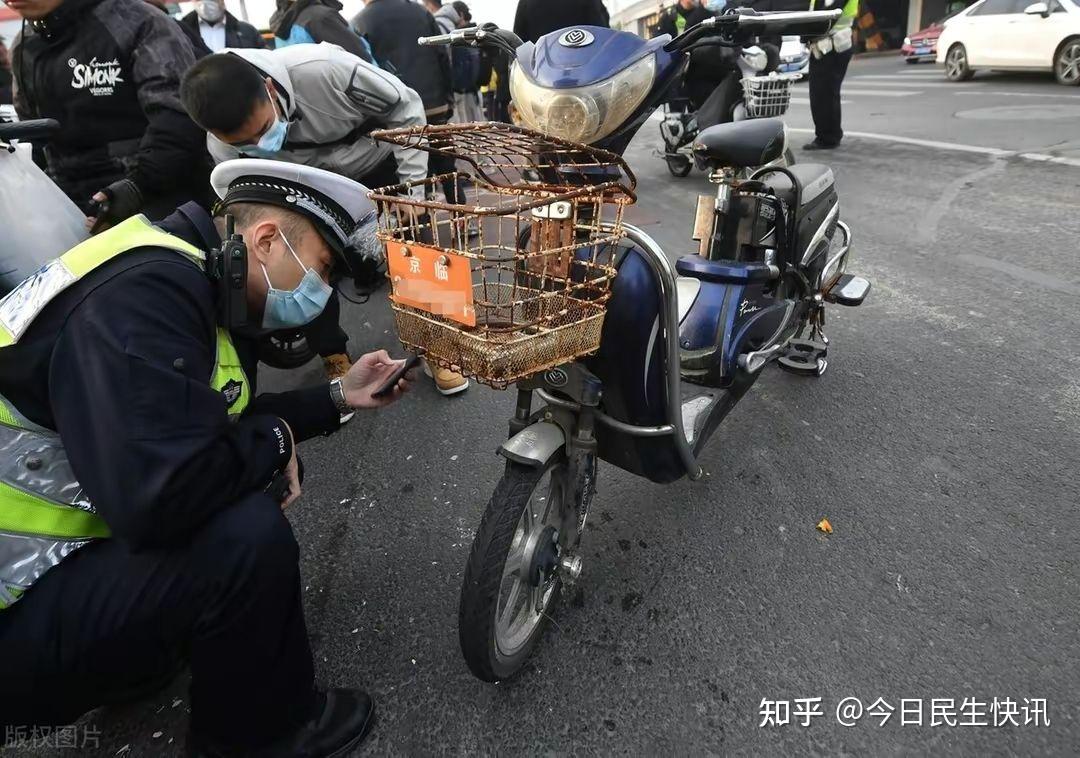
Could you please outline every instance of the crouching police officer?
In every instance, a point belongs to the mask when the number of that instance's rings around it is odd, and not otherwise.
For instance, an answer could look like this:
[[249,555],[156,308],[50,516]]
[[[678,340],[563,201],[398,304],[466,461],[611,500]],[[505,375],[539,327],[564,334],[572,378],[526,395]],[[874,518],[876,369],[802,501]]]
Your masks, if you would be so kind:
[[[41,270],[0,302],[0,645],[5,655],[0,687],[0,724],[67,724],[96,706],[129,700],[167,683],[186,659],[192,674],[189,749],[193,755],[328,756],[361,741],[372,720],[372,701],[360,690],[316,691],[301,598],[297,543],[282,510],[301,493],[295,444],[337,429],[342,412],[390,404],[408,387],[404,378],[379,398],[402,364],[381,351],[364,356],[336,383],[272,395],[255,396],[255,338],[262,324],[303,324],[316,316],[328,300],[330,275],[353,271],[355,242],[375,219],[361,184],[317,169],[265,160],[237,160],[218,165],[211,180],[220,199],[215,218],[191,203],[155,227],[139,215],[81,244]],[[226,213],[235,221],[236,236],[223,242]]]

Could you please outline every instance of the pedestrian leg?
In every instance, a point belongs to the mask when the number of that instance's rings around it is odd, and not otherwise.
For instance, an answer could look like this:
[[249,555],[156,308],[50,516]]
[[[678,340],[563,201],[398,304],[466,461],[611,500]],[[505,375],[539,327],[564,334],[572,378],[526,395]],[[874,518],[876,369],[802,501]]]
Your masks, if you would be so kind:
[[340,325],[341,310],[340,297],[336,289],[334,289],[324,310],[311,322],[303,329],[309,348],[323,358],[336,355],[347,354],[347,346],[348,336]]

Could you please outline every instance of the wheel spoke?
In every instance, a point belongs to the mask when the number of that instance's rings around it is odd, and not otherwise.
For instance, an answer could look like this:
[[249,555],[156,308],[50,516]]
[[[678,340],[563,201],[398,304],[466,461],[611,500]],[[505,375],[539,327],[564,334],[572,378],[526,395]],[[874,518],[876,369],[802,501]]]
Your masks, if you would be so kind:
[[505,567],[504,576],[515,576],[520,579],[524,579],[524,570],[525,547],[527,543],[527,538],[523,535],[518,545],[511,550],[507,557]]
[[509,594],[505,605],[499,616],[499,625],[509,632],[510,624],[516,615],[515,611],[521,594],[521,589],[524,585],[523,581],[519,579],[515,581]]

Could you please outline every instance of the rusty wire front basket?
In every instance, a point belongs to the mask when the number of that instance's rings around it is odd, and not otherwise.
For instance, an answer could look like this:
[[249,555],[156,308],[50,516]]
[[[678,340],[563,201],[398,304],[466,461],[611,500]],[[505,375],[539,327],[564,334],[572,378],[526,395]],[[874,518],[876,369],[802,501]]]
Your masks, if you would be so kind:
[[[399,338],[407,349],[424,353],[428,359],[497,388],[598,350],[610,285],[615,275],[614,257],[623,234],[622,209],[635,200],[633,174],[619,156],[510,125],[493,123],[437,126],[376,132],[376,139],[453,157],[471,168],[372,192],[380,211],[380,239],[386,243],[391,296]],[[446,187],[456,202],[441,202]]]

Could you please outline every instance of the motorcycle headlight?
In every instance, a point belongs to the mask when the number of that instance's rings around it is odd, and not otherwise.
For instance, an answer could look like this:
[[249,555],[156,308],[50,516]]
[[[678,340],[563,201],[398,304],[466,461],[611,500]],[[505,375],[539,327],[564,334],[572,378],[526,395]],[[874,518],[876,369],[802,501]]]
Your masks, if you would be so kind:
[[511,73],[511,94],[520,119],[524,125],[551,136],[586,144],[595,142],[613,133],[646,98],[652,86],[656,72],[655,56],[649,55],[629,68],[606,80],[584,87],[568,89],[550,89],[534,84],[515,61]]

